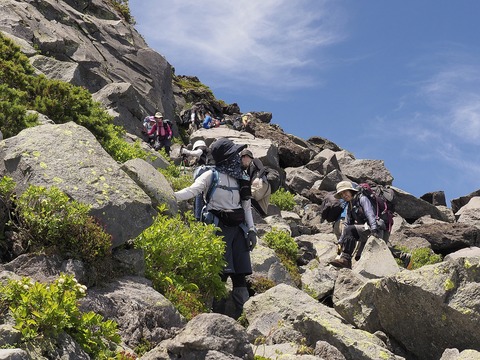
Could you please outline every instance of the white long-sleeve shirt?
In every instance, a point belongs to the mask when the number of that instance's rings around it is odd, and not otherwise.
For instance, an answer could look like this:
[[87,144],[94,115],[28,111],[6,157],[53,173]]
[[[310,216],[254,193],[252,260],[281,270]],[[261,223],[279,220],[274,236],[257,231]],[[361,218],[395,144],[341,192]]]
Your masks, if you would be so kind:
[[[238,183],[236,179],[226,174],[218,172],[219,177],[217,186],[207,206],[207,210],[231,210],[239,208],[240,206],[244,209],[246,222],[249,229],[254,228],[254,224],[251,206],[251,200],[241,200]],[[213,179],[213,170],[208,170],[198,177],[192,185],[174,193],[177,201],[185,201],[195,197],[203,192],[206,194]],[[239,190],[230,190],[227,188],[236,188]]]

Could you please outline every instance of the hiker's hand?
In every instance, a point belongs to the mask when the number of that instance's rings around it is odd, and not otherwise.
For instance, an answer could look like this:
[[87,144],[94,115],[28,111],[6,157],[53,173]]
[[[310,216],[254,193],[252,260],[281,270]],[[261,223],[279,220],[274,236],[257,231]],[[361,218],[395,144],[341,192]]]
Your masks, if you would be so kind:
[[249,230],[248,233],[247,237],[249,246],[249,250],[252,251],[255,247],[257,243],[257,235],[255,231],[253,230]]
[[371,233],[374,237],[379,238],[380,238],[380,233],[378,229],[375,229],[371,231]]
[[337,243],[337,255],[340,255],[342,251],[342,245],[339,243]]

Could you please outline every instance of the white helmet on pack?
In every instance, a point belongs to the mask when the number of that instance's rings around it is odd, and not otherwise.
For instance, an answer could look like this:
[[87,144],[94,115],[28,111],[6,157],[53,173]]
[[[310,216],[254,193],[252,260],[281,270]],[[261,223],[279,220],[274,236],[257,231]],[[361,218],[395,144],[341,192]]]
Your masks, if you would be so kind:
[[200,147],[206,147],[206,143],[202,140],[197,140],[193,145],[192,149],[195,150]]

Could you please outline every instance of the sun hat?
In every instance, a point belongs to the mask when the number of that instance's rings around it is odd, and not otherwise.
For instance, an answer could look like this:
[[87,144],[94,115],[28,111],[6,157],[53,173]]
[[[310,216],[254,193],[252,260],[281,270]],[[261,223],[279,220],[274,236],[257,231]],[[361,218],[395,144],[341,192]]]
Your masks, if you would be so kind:
[[196,150],[198,148],[204,146],[202,147],[206,147],[206,143],[202,140],[197,140],[193,145],[192,150]]
[[346,190],[349,190],[357,192],[359,190],[355,188],[354,188],[352,183],[349,181],[341,181],[336,185],[336,189],[335,198],[340,199],[341,197],[341,193]]
[[253,159],[254,157],[251,151],[247,149],[243,149],[240,154],[240,156],[248,156]]
[[248,145],[244,144],[236,144],[231,140],[227,138],[219,138],[210,145],[211,154],[216,164],[218,164],[229,159],[232,156],[238,153],[242,150]]
[[163,118],[163,114],[160,112],[156,112],[154,116],[154,118],[159,118],[157,119]]

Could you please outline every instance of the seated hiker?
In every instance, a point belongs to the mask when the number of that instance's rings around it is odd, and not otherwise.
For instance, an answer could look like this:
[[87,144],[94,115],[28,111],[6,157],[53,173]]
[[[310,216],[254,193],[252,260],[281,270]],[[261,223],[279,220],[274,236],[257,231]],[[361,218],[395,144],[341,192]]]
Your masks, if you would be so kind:
[[[337,184],[335,196],[344,200],[347,204],[347,210],[344,227],[342,233],[338,242],[341,247],[340,257],[330,262],[330,264],[336,267],[352,268],[352,256],[358,241],[363,245],[371,234],[388,242],[389,233],[383,220],[376,218],[375,212],[369,199],[356,187],[349,181],[342,181]],[[390,248],[393,256],[402,260],[406,268],[410,268],[411,259],[411,255],[394,249]],[[361,252],[355,259],[358,260]]]
[[155,124],[156,120],[154,116],[147,116],[143,121],[143,125],[142,132],[146,137],[146,141],[152,146],[154,145],[155,139],[155,134],[154,132],[149,135],[148,135]]
[[[215,166],[206,171],[201,175],[197,177],[192,185],[174,193],[177,201],[183,201],[193,198],[201,193],[205,194],[206,205],[201,219],[208,224],[215,224],[218,228],[217,234],[222,236],[225,243],[225,250],[224,257],[226,264],[221,275],[222,281],[226,282],[228,277],[231,277],[233,286],[232,297],[235,307],[234,317],[238,318],[242,313],[244,304],[249,298],[249,292],[247,287],[246,276],[252,273],[250,254],[257,242],[256,231],[253,220],[251,206],[249,181],[245,176],[241,168],[241,159],[239,153],[246,146],[233,143],[230,139],[221,138],[211,143],[210,152],[215,162]],[[226,299],[214,300],[213,311],[222,313],[226,311]]]
[[240,153],[242,161],[242,167],[246,172],[250,178],[252,191],[252,205],[262,217],[267,216],[269,203],[271,195],[271,187],[266,177],[264,164],[259,159],[255,158],[250,150],[245,149]]
[[250,113],[246,113],[241,117],[242,123],[242,129],[240,130],[253,134],[251,135],[255,135],[255,131],[253,127],[253,115]]
[[206,112],[205,117],[202,124],[203,128],[208,129],[215,127],[215,124],[213,119],[210,113],[211,112]]
[[[202,140],[197,140],[193,145],[192,150],[189,150],[183,147],[182,147],[180,151],[182,156],[190,156],[195,158],[194,166],[197,166],[193,173],[194,180],[195,179],[208,169],[205,165],[209,165],[211,161],[210,161],[208,149],[205,142]],[[201,216],[201,212],[205,204],[203,198],[203,192],[195,197],[194,208],[194,213],[196,220],[200,220]]]
[[169,157],[170,153],[170,148],[171,144],[172,132],[169,120],[164,120],[163,116],[160,112],[157,112],[154,117],[157,122],[152,126],[151,130],[146,134],[149,136],[154,135],[155,137],[154,149],[159,150],[164,147],[166,152]]

